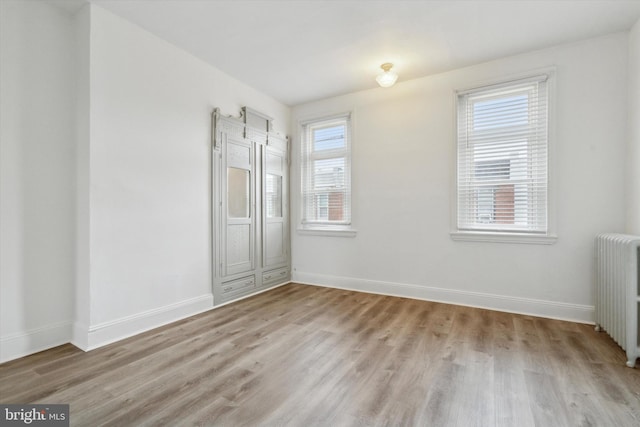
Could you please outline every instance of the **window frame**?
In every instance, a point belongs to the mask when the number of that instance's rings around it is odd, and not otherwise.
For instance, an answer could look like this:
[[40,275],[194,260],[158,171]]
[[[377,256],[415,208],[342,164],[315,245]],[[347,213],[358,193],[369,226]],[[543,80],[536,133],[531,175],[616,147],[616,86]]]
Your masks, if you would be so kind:
[[[524,74],[514,75],[500,79],[496,79],[479,83],[470,87],[453,91],[453,108],[454,112],[453,133],[454,146],[451,209],[451,228],[450,235],[453,241],[471,241],[493,243],[507,243],[540,244],[548,245],[556,243],[557,239],[556,231],[554,162],[555,118],[555,67],[548,67]],[[546,77],[547,93],[547,207],[547,228],[545,233],[520,232],[515,230],[477,229],[462,229],[458,227],[459,200],[458,169],[459,156],[458,141],[459,98],[461,94],[486,90],[494,88],[498,90],[535,80],[542,76]]]
[[[355,237],[356,231],[353,227],[352,192],[351,175],[351,162],[353,142],[353,114],[349,111],[318,117],[314,117],[299,122],[300,147],[301,151],[300,176],[300,218],[298,230],[298,234],[344,237]],[[348,217],[342,221],[319,220],[319,219],[308,221],[306,213],[306,197],[305,193],[309,187],[308,180],[312,179],[310,175],[309,163],[318,160],[344,157],[345,170],[343,187],[344,203]],[[310,135],[311,131],[314,127],[319,127],[343,121],[346,125],[345,148],[323,150],[314,154],[312,149],[313,141]],[[326,206],[327,212],[330,206]],[[321,208],[317,205],[316,210]]]

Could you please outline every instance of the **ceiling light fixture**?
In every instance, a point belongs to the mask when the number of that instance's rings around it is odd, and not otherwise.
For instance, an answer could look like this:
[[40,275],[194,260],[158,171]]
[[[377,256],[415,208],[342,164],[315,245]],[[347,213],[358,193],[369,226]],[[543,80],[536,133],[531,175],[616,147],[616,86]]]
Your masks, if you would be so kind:
[[379,74],[376,78],[377,83],[382,87],[390,87],[394,85],[398,78],[398,76],[395,72],[391,71],[393,64],[391,63],[383,63],[380,68],[383,70],[383,73]]

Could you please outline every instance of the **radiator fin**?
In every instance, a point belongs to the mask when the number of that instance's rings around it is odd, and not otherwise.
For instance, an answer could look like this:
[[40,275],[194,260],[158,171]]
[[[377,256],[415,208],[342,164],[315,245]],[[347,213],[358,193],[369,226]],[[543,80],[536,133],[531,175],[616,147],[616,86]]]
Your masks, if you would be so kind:
[[595,321],[597,330],[604,330],[626,351],[627,361],[627,366],[634,367],[636,360],[640,355],[640,318],[638,314],[640,307],[640,236],[611,233],[597,235],[595,242]]

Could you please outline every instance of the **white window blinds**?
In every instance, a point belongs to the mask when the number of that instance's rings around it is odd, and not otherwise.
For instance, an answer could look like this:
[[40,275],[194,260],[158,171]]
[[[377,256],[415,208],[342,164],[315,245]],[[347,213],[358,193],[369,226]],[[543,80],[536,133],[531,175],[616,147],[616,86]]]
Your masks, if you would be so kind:
[[303,226],[348,226],[351,222],[350,155],[350,119],[348,115],[343,115],[334,118],[310,122],[303,124],[302,174]]
[[459,231],[512,232],[538,234],[547,234],[548,186],[548,127],[547,76],[539,76],[534,78],[457,93],[458,110],[457,189],[457,226]]

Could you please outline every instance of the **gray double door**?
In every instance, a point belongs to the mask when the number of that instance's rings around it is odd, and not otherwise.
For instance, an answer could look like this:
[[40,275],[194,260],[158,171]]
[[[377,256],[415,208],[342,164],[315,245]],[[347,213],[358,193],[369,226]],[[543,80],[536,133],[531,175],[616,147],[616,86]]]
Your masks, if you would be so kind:
[[219,142],[214,153],[214,255],[215,259],[214,286],[214,304],[218,305],[288,281],[290,277],[289,247],[288,158],[286,140],[272,135],[256,134],[252,138],[250,132],[226,132],[222,129],[219,133]]

